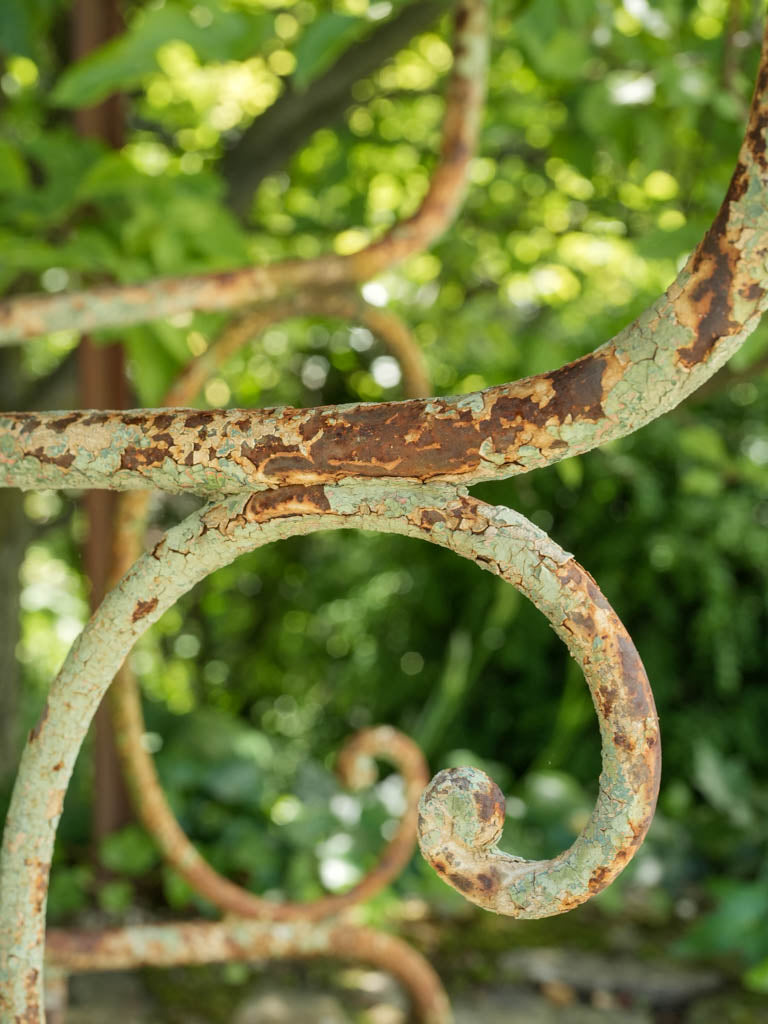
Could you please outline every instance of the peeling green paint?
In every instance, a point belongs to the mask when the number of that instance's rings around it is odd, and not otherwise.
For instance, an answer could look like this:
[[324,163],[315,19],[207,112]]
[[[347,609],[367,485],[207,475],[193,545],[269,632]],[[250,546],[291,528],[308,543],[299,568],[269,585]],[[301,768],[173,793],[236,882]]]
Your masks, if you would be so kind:
[[[314,410],[151,411],[132,414],[7,414],[0,418],[0,482],[14,486],[147,488],[229,495],[186,520],[131,569],[94,615],[53,685],[45,712],[27,742],[6,825],[0,873],[0,1008],[19,1019],[39,1019],[45,901],[53,841],[69,776],[85,729],[110,679],[138,635],[196,581],[245,550],[295,534],[346,527],[396,532],[436,542],[512,583],[536,604],[584,670],[598,715],[603,746],[603,768],[594,815],[572,847],[550,861],[528,863],[496,849],[504,803],[492,782],[471,768],[436,777],[424,797],[421,848],[449,882],[480,905],[519,917],[537,917],[571,908],[605,886],[629,860],[650,823],[658,782],[658,727],[647,680],[631,641],[590,577],[565,552],[514,512],[476,503],[453,486],[508,476],[550,464],[630,433],[678,404],[723,365],[755,327],[768,303],[768,161],[764,158],[768,106],[765,46],[759,83],[734,178],[719,217],[664,296],[619,335],[584,358],[550,373],[457,398]],[[447,143],[426,200],[417,216],[356,256],[94,291],[80,296],[20,297],[0,306],[0,345],[73,323],[88,327],[132,322],[192,308],[223,309],[298,287],[363,280],[423,245],[444,227],[462,194],[481,98],[483,0],[460,0],[457,56],[448,102],[464,112],[453,151]],[[328,932],[303,935],[281,925],[271,933],[275,949],[321,950]]]
[[[260,523],[248,519],[256,514],[251,498],[236,496],[208,505],[169,531],[151,553],[144,554],[97,610],[72,649],[49,694],[47,712],[25,748],[4,833],[0,885],[3,913],[0,925],[0,1005],[9,1013],[24,1005],[30,988],[38,985],[42,969],[45,901],[48,872],[61,802],[57,798],[51,814],[50,783],[63,796],[78,751],[91,718],[113,676],[138,636],[194,583],[243,552],[276,540],[317,530],[349,527],[395,532],[431,540],[485,566],[487,558],[499,561],[495,570],[529,597],[558,626],[565,610],[589,608],[589,601],[573,583],[579,568],[552,540],[514,511],[485,505],[439,485],[408,487],[398,484],[349,481],[323,490],[326,512],[283,515],[278,503],[271,506],[275,518]],[[542,911],[541,880],[538,875],[528,905],[521,886],[514,894],[533,917]],[[585,863],[602,865],[601,855],[610,856],[614,846],[589,838]],[[646,804],[655,793],[656,776],[653,771],[638,784]],[[151,612],[134,621],[132,614],[138,602],[153,602]],[[589,670],[603,678],[611,670],[608,657]],[[560,595],[555,594],[551,581],[554,571],[564,575]],[[531,571],[534,559],[547,564],[544,574]],[[615,805],[611,805],[612,822],[616,822]],[[600,800],[594,814],[602,813]]]
[[423,1024],[452,1024],[453,1019],[447,997],[438,977],[427,961],[403,941],[389,934],[346,922],[278,924],[230,918],[220,921],[192,921],[134,926],[98,932],[50,930],[46,972],[56,971],[62,979],[67,972],[128,969],[144,965],[157,967],[287,958],[307,959],[322,956],[364,963],[392,974],[407,992],[418,1020]]

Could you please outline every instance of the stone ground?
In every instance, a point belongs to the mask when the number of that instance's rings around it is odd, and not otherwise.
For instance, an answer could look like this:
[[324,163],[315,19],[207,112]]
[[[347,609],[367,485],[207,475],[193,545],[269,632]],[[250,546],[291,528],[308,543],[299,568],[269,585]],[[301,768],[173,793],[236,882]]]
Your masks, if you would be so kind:
[[[649,959],[560,948],[510,949],[493,960],[493,980],[481,984],[461,978],[451,996],[457,1024],[768,1024],[768,1001],[740,992],[724,975],[705,967],[683,968],[663,958]],[[314,965],[308,969],[278,965],[257,972],[243,967],[82,975],[72,980],[66,1024],[103,1024],[113,1018],[124,1024],[323,1024],[408,1024],[408,1002],[389,976],[374,970]]]

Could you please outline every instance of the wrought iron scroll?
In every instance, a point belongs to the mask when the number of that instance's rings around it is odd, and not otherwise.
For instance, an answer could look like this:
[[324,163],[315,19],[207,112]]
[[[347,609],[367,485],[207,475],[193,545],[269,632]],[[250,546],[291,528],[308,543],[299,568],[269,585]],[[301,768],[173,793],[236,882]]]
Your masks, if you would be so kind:
[[[130,412],[11,413],[0,415],[0,482],[7,486],[185,490],[216,497],[134,562],[93,615],[52,686],[45,709],[25,747],[5,828],[0,876],[0,1004],[4,1020],[41,1021],[45,905],[53,842],[71,769],[90,719],[136,639],[186,590],[218,567],[263,544],[320,529],[355,528],[399,533],[442,545],[513,584],[545,614],[584,671],[598,716],[604,752],[599,794],[592,817],[572,847],[550,861],[528,862],[497,850],[505,800],[496,785],[480,773],[464,769],[438,775],[423,793],[418,831],[422,852],[446,881],[479,905],[516,917],[541,917],[573,908],[609,883],[627,863],[648,831],[660,778],[658,725],[648,681],[630,637],[588,573],[539,530],[510,509],[488,506],[467,496],[462,486],[535,469],[631,432],[675,406],[713,374],[747,338],[768,304],[768,155],[768,61],[765,41],[747,132],[726,198],[712,226],[668,291],[633,324],[589,355],[549,373],[461,397],[302,410],[159,410]],[[462,195],[482,97],[486,5],[480,0],[460,0],[442,158],[426,200],[416,216],[355,256],[97,290],[83,295],[16,298],[0,306],[0,342],[13,343],[58,327],[113,326],[186,310],[250,308],[210,359],[246,341],[260,323],[296,308],[286,296],[298,290],[302,309],[358,302],[346,289],[434,239],[452,216]],[[233,920],[126,929],[94,934],[51,932],[48,962],[60,972],[145,962],[199,962],[237,957],[334,954],[386,964],[403,978],[424,1020],[445,1024],[451,1011],[429,966],[389,937],[348,926],[340,917],[310,923],[315,911],[297,908],[277,930],[265,921]],[[141,532],[143,497],[129,495],[123,523]],[[255,917],[280,917],[251,896]],[[202,363],[191,371],[186,386],[206,372]]]

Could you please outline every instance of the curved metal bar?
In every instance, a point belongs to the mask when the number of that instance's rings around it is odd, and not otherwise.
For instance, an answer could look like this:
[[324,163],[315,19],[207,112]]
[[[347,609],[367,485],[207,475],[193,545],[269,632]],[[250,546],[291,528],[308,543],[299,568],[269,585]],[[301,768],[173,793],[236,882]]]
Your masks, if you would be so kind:
[[189,311],[226,311],[310,287],[329,287],[363,281],[426,247],[444,232],[456,215],[466,192],[468,168],[474,153],[484,99],[487,66],[488,0],[457,0],[453,44],[454,64],[447,86],[441,153],[426,195],[415,215],[392,228],[386,235],[353,255],[326,254],[313,260],[289,261],[266,266],[193,276],[163,278],[136,285],[112,285],[56,296],[28,295],[12,298],[0,305],[0,345],[14,344],[58,329],[75,329],[81,332],[138,323]]
[[422,956],[400,939],[386,933],[344,923],[317,924],[295,923],[276,928],[267,924],[230,918],[220,922],[198,921],[171,924],[134,926],[99,932],[50,929],[47,936],[46,964],[72,972],[116,970],[147,966],[160,967],[221,962],[329,957],[366,963],[391,973],[408,993],[419,1021],[423,1024],[451,1024],[452,1016],[447,997],[437,974]]
[[125,775],[135,808],[143,824],[158,845],[165,860],[183,876],[196,892],[224,911],[242,917],[270,921],[315,921],[335,915],[381,890],[404,869],[415,849],[419,799],[429,779],[426,763],[419,749],[407,736],[386,725],[361,731],[349,740],[339,755],[339,772],[344,783],[354,788],[372,784],[376,777],[370,775],[371,758],[379,758],[393,765],[405,780],[406,808],[391,839],[386,844],[376,862],[354,886],[344,892],[301,903],[265,899],[230,881],[218,872],[202,857],[183,830],[167,802],[151,758],[137,743],[144,731],[138,690],[132,679],[118,681],[114,701],[116,733]]
[[[117,746],[135,810],[168,861],[200,893],[221,909],[241,916],[275,920],[313,920],[332,915],[380,890],[404,868],[415,846],[418,799],[428,780],[427,767],[421,752],[407,737],[385,726],[360,733],[342,749],[339,762],[342,778],[350,785],[359,780],[366,751],[368,758],[379,756],[393,764],[403,775],[406,786],[406,810],[394,835],[371,870],[353,888],[344,893],[301,904],[265,900],[226,879],[204,860],[181,828],[163,792],[152,757],[140,741],[145,731],[139,689],[128,665],[121,666],[109,691]],[[355,294],[309,293],[294,299],[273,303],[252,311],[229,326],[206,352],[189,363],[166,397],[168,404],[191,401],[210,374],[224,361],[271,324],[294,315],[315,314],[349,317],[367,323],[402,360],[405,388],[423,387],[427,376],[420,354],[404,324],[393,314],[370,306]],[[116,515],[113,560],[113,584],[117,582],[141,553],[149,498],[147,491],[121,495]]]
[[554,371],[456,398],[316,408],[309,410],[275,409],[207,412],[156,410],[134,412],[45,414],[15,413],[0,415],[0,483],[21,487],[106,487],[122,491],[149,486],[165,490],[226,493],[294,485],[320,485],[351,478],[468,484],[515,475],[576,455],[636,430],[678,405],[721,367],[754,330],[768,304],[768,161],[765,135],[768,124],[768,47],[765,40],[746,134],[725,200],[712,226],[666,293],[631,325],[591,353]]
[[373,306],[362,298],[356,291],[341,289],[331,291],[312,289],[293,296],[262,304],[235,318],[203,354],[194,359],[184,368],[163,399],[165,405],[169,407],[189,405],[194,400],[210,377],[230,357],[273,324],[300,316],[327,316],[356,322],[368,328],[397,360],[402,368],[404,394],[408,397],[424,397],[432,391],[429,373],[423,353],[406,324],[390,310]]
[[[588,574],[546,535],[512,510],[491,507],[442,486],[396,487],[351,482],[345,485],[287,489],[231,498],[206,506],[172,529],[136,563],[91,617],[51,688],[46,707],[25,748],[6,823],[0,869],[0,1007],[9,1014],[27,1014],[27,1021],[40,1019],[45,900],[54,838],[74,760],[95,709],[133,643],[176,599],[199,580],[243,552],[278,539],[322,529],[352,527],[400,534],[429,540],[470,559],[514,584],[545,614],[587,674],[601,718],[604,766],[596,808],[586,830],[562,860],[552,861],[543,879],[526,864],[519,879],[506,874],[491,876],[491,889],[514,891],[514,904],[522,917],[551,913],[555,900],[563,911],[585,899],[584,890],[597,891],[619,872],[641,842],[652,816],[659,782],[658,725],[648,682],[630,638]],[[615,652],[619,650],[621,674],[614,678]]]
[[489,910],[519,918],[540,918],[568,911],[602,890],[622,871],[643,840],[654,814],[660,776],[660,736],[653,698],[644,668],[628,633],[588,572],[527,522],[523,528],[530,546],[522,567],[519,556],[510,559],[504,523],[520,529],[518,517],[509,511],[464,498],[447,522],[436,519],[429,527],[436,542],[449,535],[448,547],[482,563],[518,588],[544,613],[584,673],[598,717],[602,743],[602,765],[598,798],[589,822],[569,849],[549,861],[526,861],[498,850],[506,806],[502,792],[486,774],[470,767],[440,772],[425,792],[420,802],[419,841],[423,855],[450,885],[473,902]]

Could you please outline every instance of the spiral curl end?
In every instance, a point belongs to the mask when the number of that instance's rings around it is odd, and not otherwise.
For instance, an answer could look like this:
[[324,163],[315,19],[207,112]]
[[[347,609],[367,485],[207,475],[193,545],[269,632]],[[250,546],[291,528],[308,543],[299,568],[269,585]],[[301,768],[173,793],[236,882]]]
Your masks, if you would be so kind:
[[[456,844],[470,851],[477,852],[494,848],[501,835],[505,819],[505,799],[498,785],[483,771],[469,766],[443,770],[436,775],[422,795],[419,807],[419,844],[425,858],[442,874],[445,860],[440,858],[440,852]],[[455,879],[449,877],[449,881],[455,884]]]

